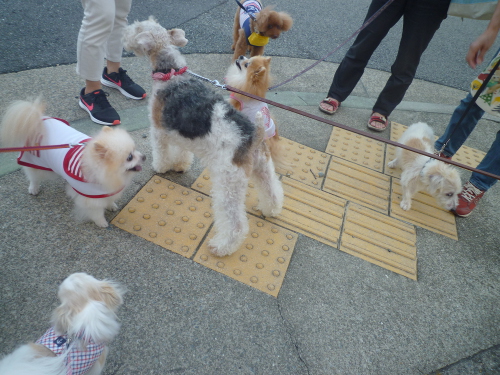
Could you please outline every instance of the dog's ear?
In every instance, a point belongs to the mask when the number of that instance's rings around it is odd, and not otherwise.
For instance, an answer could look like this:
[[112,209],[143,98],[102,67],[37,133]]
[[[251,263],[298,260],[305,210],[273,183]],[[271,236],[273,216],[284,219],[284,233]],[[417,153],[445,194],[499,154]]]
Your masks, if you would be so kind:
[[186,45],[189,41],[185,38],[185,34],[184,30],[180,29],[172,29],[168,31],[170,35],[172,40],[172,44],[178,47],[182,47]]
[[284,12],[279,12],[278,14],[280,15],[282,22],[282,23],[281,27],[282,31],[287,31],[291,28],[293,24],[293,20],[291,16],[288,14]]
[[112,310],[114,310],[120,306],[123,302],[122,295],[124,292],[121,287],[114,283],[106,281],[102,281],[99,286],[99,293],[100,297],[107,306]]
[[432,195],[436,194],[439,190],[441,190],[443,186],[444,178],[441,174],[430,174],[428,177],[429,184],[428,185],[429,193]]
[[93,145],[94,150],[99,157],[101,159],[105,159],[107,155],[109,150],[105,146],[98,142],[95,142]]
[[149,51],[151,51],[155,46],[155,41],[152,34],[149,31],[145,31],[138,34],[135,39],[137,45],[140,49],[142,53],[142,54],[147,55]]

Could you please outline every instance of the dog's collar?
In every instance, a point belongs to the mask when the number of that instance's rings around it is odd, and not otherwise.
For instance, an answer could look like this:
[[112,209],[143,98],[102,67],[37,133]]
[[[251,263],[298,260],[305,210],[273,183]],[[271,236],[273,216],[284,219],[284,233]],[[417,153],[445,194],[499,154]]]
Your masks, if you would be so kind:
[[177,69],[171,69],[168,73],[158,72],[153,72],[152,76],[153,80],[162,81],[167,81],[171,79],[173,77],[178,75],[182,75],[183,73],[187,71],[188,67],[186,65],[185,67]]

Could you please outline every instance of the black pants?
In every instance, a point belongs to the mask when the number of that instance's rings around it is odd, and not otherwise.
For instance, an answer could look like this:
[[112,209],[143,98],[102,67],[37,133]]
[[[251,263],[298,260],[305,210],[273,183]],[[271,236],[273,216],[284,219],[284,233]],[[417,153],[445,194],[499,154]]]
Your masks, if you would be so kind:
[[[361,77],[367,64],[373,53],[392,27],[403,17],[403,29],[397,57],[391,68],[391,75],[372,110],[388,117],[397,105],[401,102],[414,77],[422,55],[435,33],[439,28],[442,20],[446,18],[450,0],[394,0],[369,26],[360,32],[353,44],[346,54],[335,74],[328,96],[342,102],[349,96]],[[370,17],[388,1],[386,0],[373,0],[369,8],[365,21]]]

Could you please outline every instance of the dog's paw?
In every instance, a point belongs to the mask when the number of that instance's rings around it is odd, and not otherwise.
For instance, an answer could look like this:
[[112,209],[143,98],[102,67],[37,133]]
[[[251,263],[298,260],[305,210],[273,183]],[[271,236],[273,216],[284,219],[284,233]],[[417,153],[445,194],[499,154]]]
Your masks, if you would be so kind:
[[109,226],[109,225],[106,219],[104,217],[100,219],[95,219],[94,222],[98,227],[105,228]]
[[114,202],[112,203],[106,208],[110,211],[114,212],[118,210],[118,207],[116,203]]
[[191,163],[187,163],[181,162],[183,163],[178,163],[173,166],[172,170],[178,173],[183,173],[188,171],[191,167]]
[[402,209],[406,211],[410,210],[411,206],[411,201],[407,202],[409,201],[401,201],[400,206]]
[[40,186],[34,184],[30,184],[28,190],[29,194],[33,195],[37,195],[40,191]]
[[281,206],[277,207],[263,206],[258,205],[260,206],[257,206],[257,210],[261,211],[262,214],[266,217],[274,217],[278,216],[281,212],[282,211],[282,207]]
[[211,254],[218,257],[222,257],[230,255],[234,253],[238,248],[238,246],[233,245],[227,241],[222,241],[222,243],[215,237],[210,240],[210,241],[208,245],[208,248]]

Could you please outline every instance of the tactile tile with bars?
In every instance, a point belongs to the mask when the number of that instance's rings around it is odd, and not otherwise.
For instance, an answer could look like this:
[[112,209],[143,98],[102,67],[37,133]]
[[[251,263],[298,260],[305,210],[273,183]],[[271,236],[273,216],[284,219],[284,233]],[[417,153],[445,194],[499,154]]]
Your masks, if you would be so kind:
[[389,210],[390,182],[390,178],[384,174],[343,159],[332,157],[324,184],[323,190],[359,204],[366,206],[387,214]]
[[410,210],[406,211],[399,206],[402,199],[402,190],[399,179],[394,178],[392,182],[391,207],[390,216],[406,221],[439,234],[444,235],[453,239],[458,240],[458,235],[456,225],[456,220],[454,214],[449,211],[445,210],[438,206],[434,197],[423,191],[417,193],[412,199],[412,204]]
[[411,225],[379,213],[368,208],[351,203],[348,207],[344,227],[342,234],[340,250],[368,261],[372,263],[415,280],[417,279],[417,266],[416,233],[415,228]]
[[188,258],[192,256],[200,244],[213,221],[211,205],[211,198],[158,176],[153,176],[149,181],[112,221],[115,226]]
[[291,164],[287,169],[276,167],[276,171],[281,174],[314,187],[316,187],[320,189],[324,178],[330,157],[328,154],[321,152],[285,138],[281,137],[279,141],[282,147],[285,161]]
[[384,165],[385,144],[381,142],[360,135],[340,128],[335,127],[332,131],[326,151],[328,153],[345,160],[382,172]]
[[[281,180],[285,196],[282,212],[276,217],[267,217],[266,220],[303,234],[333,247],[337,247],[346,204],[346,200],[332,195],[290,178],[283,176]],[[256,209],[258,202],[258,195],[256,191],[254,182],[250,180],[248,186],[246,204],[247,211],[256,215],[261,215],[261,212]],[[210,178],[208,170],[205,170],[192,185],[192,188],[200,191],[206,194],[210,194],[211,184]]]
[[249,234],[240,249],[231,255],[222,258],[213,256],[208,250],[207,244],[212,236],[212,229],[194,258],[196,262],[241,282],[271,295],[277,297],[281,287],[292,256],[297,238],[297,234],[264,220],[249,215]]
[[[452,158],[453,161],[475,168],[485,156],[485,152],[480,151],[463,145]],[[386,153],[384,173],[394,177],[401,178],[401,168],[396,168],[392,169],[387,166],[387,163],[395,158],[396,152],[396,147],[391,145],[387,145]],[[397,142],[404,132],[408,127],[404,125],[393,122],[391,124],[391,134],[390,139]],[[434,139],[438,139],[437,135]]]

